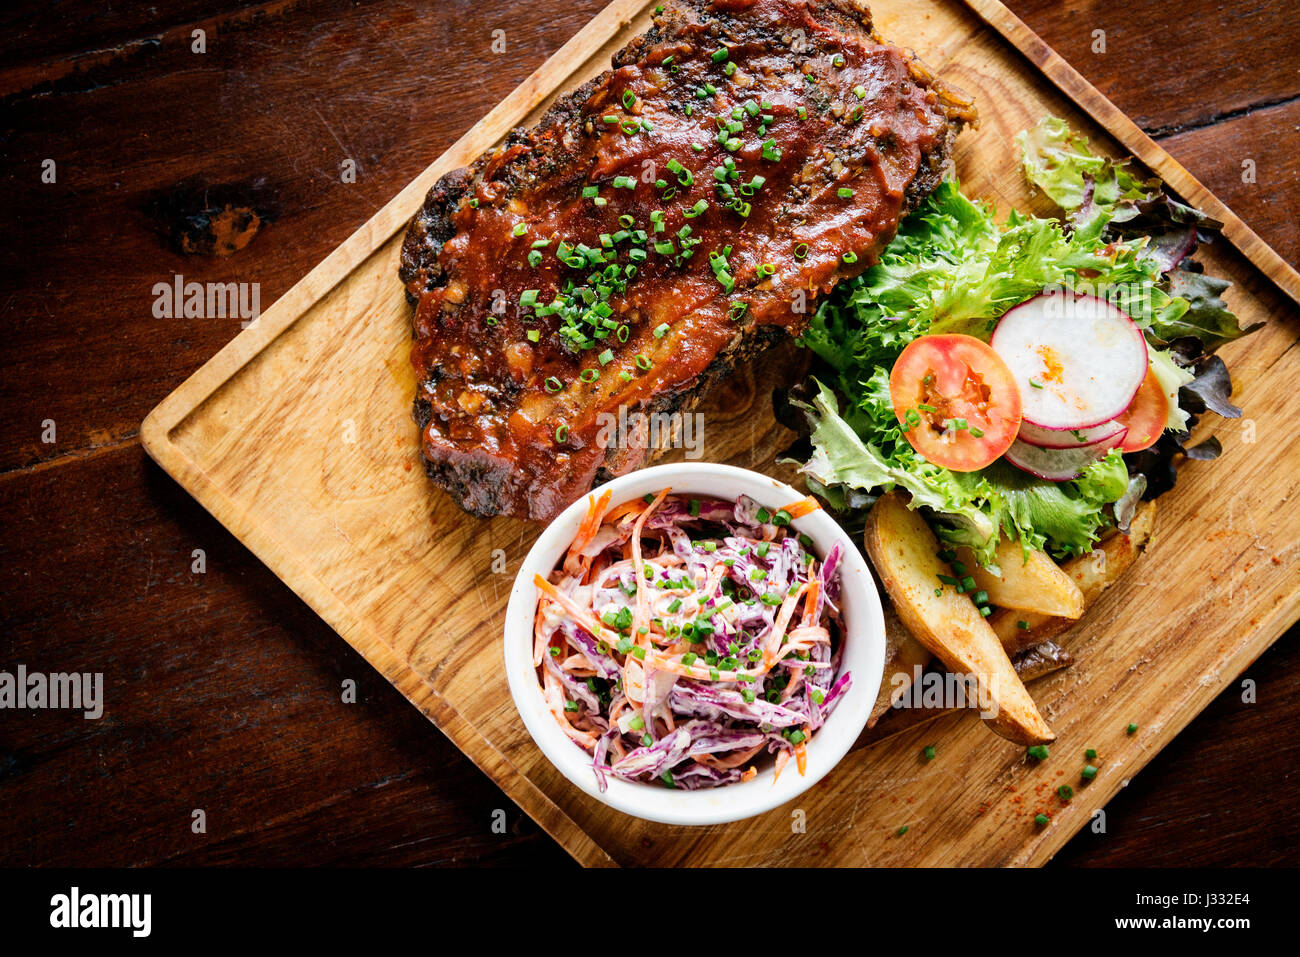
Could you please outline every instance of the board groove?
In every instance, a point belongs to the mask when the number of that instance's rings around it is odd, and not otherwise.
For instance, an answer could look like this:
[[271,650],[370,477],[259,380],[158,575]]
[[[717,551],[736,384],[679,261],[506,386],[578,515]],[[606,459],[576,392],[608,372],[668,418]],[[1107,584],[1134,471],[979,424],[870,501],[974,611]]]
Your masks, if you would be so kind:
[[[1266,563],[1263,576],[1248,561],[1259,548],[1290,556],[1300,536],[1300,518],[1269,519],[1296,490],[1283,470],[1231,438],[1232,423],[1214,426],[1237,461],[1230,475],[1206,465],[1172,492],[1150,551],[1076,628],[1076,666],[1032,686],[1065,744],[1077,738],[1115,747],[1102,774],[1042,832],[1026,826],[1004,788],[1041,785],[1017,749],[989,736],[968,714],[949,717],[858,750],[794,807],[811,821],[803,834],[792,831],[788,807],[739,825],[687,830],[631,821],[576,792],[541,757],[514,714],[500,670],[499,628],[512,574],[494,575],[498,552],[512,571],[536,533],[520,522],[472,520],[422,481],[409,399],[416,385],[406,357],[410,326],[395,267],[400,233],[434,180],[497,142],[510,128],[537,116],[557,93],[608,65],[609,54],[645,21],[650,2],[616,0],[336,250],[157,407],[140,428],[146,451],[252,550],[582,864],[812,863],[1033,864],[1045,861],[1130,777],[1300,614],[1300,585],[1288,580],[1286,562]],[[959,141],[956,160],[968,191],[1006,206],[1042,206],[1017,177],[1009,138],[1043,111],[1054,110],[1142,160],[1183,195],[1225,222],[1225,236],[1245,258],[1223,245],[1205,251],[1208,267],[1237,281],[1233,303],[1244,319],[1275,319],[1264,331],[1226,349],[1238,384],[1247,384],[1251,416],[1274,435],[1276,455],[1300,462],[1287,422],[1300,412],[1300,398],[1261,386],[1266,370],[1284,380],[1300,375],[1293,310],[1268,283],[1300,296],[1300,277],[1227,209],[995,0],[886,1],[872,5],[882,34],[907,44],[984,105],[984,127]],[[712,436],[705,457],[791,475],[772,461],[791,435],[769,419],[764,383],[803,357],[788,347],[736,372],[703,405]],[[1143,576],[1170,573],[1174,558],[1189,551],[1230,580],[1226,606],[1217,591],[1176,583],[1152,602]],[[1227,497],[1231,548],[1212,549],[1205,522]],[[1130,701],[1151,716],[1142,735],[1127,741],[1117,733]],[[922,768],[915,754],[934,737],[942,738],[948,762]],[[1233,597],[1251,588],[1266,593],[1254,618]],[[1193,684],[1167,694],[1149,694],[1147,676]],[[908,816],[917,818],[908,844],[892,837]],[[1250,535],[1232,527],[1237,506],[1253,523]],[[1184,625],[1160,628],[1179,600]],[[1254,519],[1272,524],[1264,546]],[[972,818],[957,809],[968,804],[986,809]],[[1125,661],[1149,659],[1134,672]]]

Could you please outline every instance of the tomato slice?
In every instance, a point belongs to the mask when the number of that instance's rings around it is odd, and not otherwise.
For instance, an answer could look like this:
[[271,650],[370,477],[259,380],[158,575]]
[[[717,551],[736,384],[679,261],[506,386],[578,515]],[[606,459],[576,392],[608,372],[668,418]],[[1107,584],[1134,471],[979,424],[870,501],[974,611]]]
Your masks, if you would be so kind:
[[954,471],[971,472],[986,467],[1008,450],[1016,438],[1022,416],[1021,396],[1014,379],[1005,362],[989,345],[971,336],[957,334],[925,335],[910,343],[897,360],[890,374],[891,401],[910,445],[928,461]]
[[1154,373],[1149,367],[1147,373],[1128,409],[1115,419],[1129,430],[1119,448],[1124,453],[1138,452],[1149,447],[1160,438],[1168,418],[1168,399]]

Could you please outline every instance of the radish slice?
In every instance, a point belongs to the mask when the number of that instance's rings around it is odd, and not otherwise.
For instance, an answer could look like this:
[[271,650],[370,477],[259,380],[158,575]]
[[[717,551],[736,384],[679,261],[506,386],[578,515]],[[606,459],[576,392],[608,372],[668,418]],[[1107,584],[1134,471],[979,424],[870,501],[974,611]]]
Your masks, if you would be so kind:
[[1019,440],[1025,443],[1047,449],[1057,449],[1076,448],[1091,445],[1112,437],[1126,427],[1122,422],[1117,419],[1090,428],[1062,430],[1047,429],[1027,423],[1022,423],[1017,436]]
[[1113,435],[1090,445],[1061,449],[1048,449],[1017,440],[1005,454],[1005,458],[1014,466],[1043,479],[1056,482],[1066,481],[1078,478],[1088,466],[1101,459],[1111,450],[1123,442],[1128,429],[1122,429]]
[[1148,363],[1146,339],[1129,317],[1106,300],[1066,291],[1041,294],[1009,310],[1000,320],[989,343],[1004,360],[1021,390],[1024,422],[1049,430],[1085,429],[1103,424],[1126,411],[1146,375]]

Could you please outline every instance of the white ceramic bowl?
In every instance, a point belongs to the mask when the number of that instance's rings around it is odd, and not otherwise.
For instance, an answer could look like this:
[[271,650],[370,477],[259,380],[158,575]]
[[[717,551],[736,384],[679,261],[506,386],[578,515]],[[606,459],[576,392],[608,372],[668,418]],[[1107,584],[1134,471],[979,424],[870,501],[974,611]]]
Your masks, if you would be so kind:
[[[845,640],[842,669],[852,672],[852,686],[808,746],[806,774],[801,775],[792,761],[774,783],[771,761],[753,780],[694,791],[626,781],[607,774],[608,790],[599,791],[589,755],[566,736],[548,710],[532,662],[534,619],[538,595],[533,575],[549,576],[568,548],[589,506],[585,495],[560,514],[540,535],[516,576],[506,615],[504,656],[507,679],[517,709],[538,747],[563,775],[586,794],[625,813],[648,820],[675,825],[708,825],[749,818],[792,800],[818,782],[846,754],[864,727],[882,681],[885,645],[883,616],[878,591],[867,565],[852,540],[826,512],[818,510],[792,522],[792,527],[813,539],[815,553],[823,558],[835,542],[842,544],[844,556],[840,569]],[[593,492],[612,491],[611,507],[670,486],[674,493],[692,493],[732,500],[744,494],[773,510],[803,497],[789,486],[759,473],[726,465],[690,462],[649,467],[615,479]]]

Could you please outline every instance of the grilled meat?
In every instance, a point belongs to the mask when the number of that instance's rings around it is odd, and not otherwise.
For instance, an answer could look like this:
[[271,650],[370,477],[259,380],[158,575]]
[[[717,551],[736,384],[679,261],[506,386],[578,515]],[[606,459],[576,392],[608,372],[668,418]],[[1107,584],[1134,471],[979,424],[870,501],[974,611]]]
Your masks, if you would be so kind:
[[898,220],[932,190],[946,168],[953,136],[974,115],[969,103],[934,80],[914,58],[874,36],[866,9],[840,0],[681,0],[657,14],[652,28],[614,56],[612,68],[555,103],[535,129],[513,131],[503,145],[438,181],[408,229],[399,270],[415,309],[412,359],[419,381],[415,407],[428,474],[470,513],[547,520],[601,479],[633,469],[653,454],[645,432],[619,437],[608,427],[620,412],[667,413],[686,409],[737,361],[803,329],[819,295],[871,265],[896,232]]

